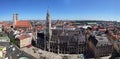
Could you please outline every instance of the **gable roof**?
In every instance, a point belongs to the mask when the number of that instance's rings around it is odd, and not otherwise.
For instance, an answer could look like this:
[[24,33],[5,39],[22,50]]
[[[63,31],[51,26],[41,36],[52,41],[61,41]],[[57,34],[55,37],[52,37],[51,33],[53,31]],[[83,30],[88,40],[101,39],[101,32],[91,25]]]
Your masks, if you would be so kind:
[[32,26],[30,22],[26,20],[19,20],[21,21],[17,21],[15,27],[19,27],[28,28],[32,27]]

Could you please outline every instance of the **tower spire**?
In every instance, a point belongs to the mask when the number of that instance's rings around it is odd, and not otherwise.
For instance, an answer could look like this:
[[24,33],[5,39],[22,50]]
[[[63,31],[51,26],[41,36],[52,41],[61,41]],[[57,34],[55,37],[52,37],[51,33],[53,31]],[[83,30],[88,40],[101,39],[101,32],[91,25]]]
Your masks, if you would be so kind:
[[47,12],[46,20],[50,20],[50,13],[48,9]]
[[46,23],[46,39],[48,43],[47,44],[47,48],[49,52],[50,50],[50,42],[52,34],[51,27],[51,22],[49,10],[47,10]]

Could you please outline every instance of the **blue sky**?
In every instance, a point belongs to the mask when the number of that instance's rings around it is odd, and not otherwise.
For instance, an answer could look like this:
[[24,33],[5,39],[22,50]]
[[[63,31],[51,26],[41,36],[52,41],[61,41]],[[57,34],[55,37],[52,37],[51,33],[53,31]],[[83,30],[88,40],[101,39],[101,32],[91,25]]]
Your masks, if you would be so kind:
[[19,15],[19,19],[23,20],[36,19],[45,19],[46,17],[46,12],[48,8],[50,10],[51,18],[54,19],[62,19],[69,20],[67,19],[74,20],[84,20],[82,19],[88,20],[86,19],[95,20],[115,20],[119,21],[120,19],[120,0],[0,0],[0,20],[12,20],[13,14],[14,13],[18,13]]

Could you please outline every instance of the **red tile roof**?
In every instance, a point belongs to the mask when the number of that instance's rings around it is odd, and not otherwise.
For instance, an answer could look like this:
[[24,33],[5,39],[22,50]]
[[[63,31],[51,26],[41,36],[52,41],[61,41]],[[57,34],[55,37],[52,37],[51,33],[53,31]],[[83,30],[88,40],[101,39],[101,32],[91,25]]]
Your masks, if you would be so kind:
[[32,27],[32,26],[30,22],[26,20],[20,20],[22,21],[17,21],[15,27],[21,27],[28,28]]
[[0,22],[0,24],[5,24],[5,22]]
[[0,22],[1,25],[4,26],[8,23],[2,22]]
[[0,24],[5,28],[13,26],[12,25],[12,24],[4,22],[0,22]]
[[26,34],[24,34],[20,36],[17,38],[20,40],[22,40],[26,38],[30,37],[30,35]]
[[8,24],[4,25],[4,27],[11,27],[13,25],[11,24]]

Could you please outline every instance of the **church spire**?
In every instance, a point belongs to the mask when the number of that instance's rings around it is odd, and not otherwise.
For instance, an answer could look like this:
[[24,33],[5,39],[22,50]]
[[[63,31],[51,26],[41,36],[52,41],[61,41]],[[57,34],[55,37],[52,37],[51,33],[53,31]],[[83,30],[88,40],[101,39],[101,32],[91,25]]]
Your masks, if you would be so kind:
[[46,39],[48,42],[47,46],[48,44],[47,48],[50,52],[50,42],[52,34],[51,27],[51,22],[49,10],[47,10],[46,21]]
[[49,21],[49,25],[51,25],[50,14],[49,10],[47,10],[47,14],[46,19],[48,23]]
[[47,10],[47,16],[50,16],[49,10]]
[[48,29],[51,29],[51,22],[49,10],[47,10],[46,22],[46,27],[48,27]]

